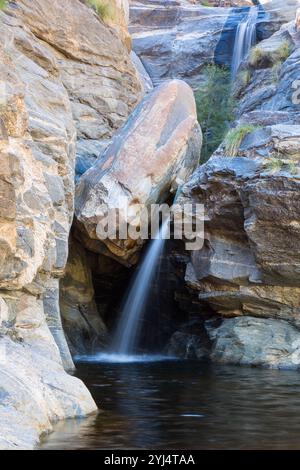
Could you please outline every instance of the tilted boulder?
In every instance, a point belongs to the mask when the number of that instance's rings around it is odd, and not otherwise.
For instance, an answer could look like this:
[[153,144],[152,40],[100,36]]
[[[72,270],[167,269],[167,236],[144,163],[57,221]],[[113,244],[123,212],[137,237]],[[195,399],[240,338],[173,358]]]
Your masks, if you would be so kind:
[[115,208],[118,201],[126,198],[129,208],[134,208],[140,204],[148,207],[153,204],[162,202],[186,180],[198,164],[201,147],[201,130],[197,121],[195,101],[191,88],[183,81],[173,80],[162,85],[147,95],[131,116],[127,123],[116,136],[104,154],[91,169],[87,171],[79,181],[76,191],[76,212],[77,224],[89,249],[98,252],[103,252],[118,259],[124,263],[130,264],[135,262],[135,254],[141,246],[135,240],[104,240],[105,245],[98,239],[97,225],[103,216],[98,206],[106,205],[108,209]]

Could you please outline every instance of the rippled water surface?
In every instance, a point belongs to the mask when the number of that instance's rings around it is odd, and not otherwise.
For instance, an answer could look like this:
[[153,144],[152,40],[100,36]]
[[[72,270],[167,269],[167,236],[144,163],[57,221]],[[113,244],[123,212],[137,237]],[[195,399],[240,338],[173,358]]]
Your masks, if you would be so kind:
[[222,366],[209,366],[190,361],[154,361],[149,362],[145,361],[116,363],[107,361],[102,363],[84,362],[77,363],[77,376],[81,378],[89,388],[100,409],[98,414],[85,419],[64,421],[55,426],[55,432],[45,438],[40,448],[45,449],[247,449],[300,449],[300,373],[290,371],[278,371]]

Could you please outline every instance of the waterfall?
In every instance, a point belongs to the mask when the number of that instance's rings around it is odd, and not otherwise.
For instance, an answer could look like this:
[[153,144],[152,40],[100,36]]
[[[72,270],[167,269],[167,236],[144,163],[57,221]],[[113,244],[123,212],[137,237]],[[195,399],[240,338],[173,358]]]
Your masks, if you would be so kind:
[[151,282],[157,273],[159,260],[164,248],[165,240],[169,227],[169,218],[162,225],[156,237],[150,241],[150,245],[146,253],[139,270],[136,274],[134,278],[124,305],[121,312],[121,317],[112,342],[112,352],[122,355],[128,355],[133,353],[138,342],[141,324],[143,319],[143,315],[147,302],[149,299]]
[[256,27],[259,11],[259,7],[250,7],[247,17],[242,20],[239,24],[237,28],[234,45],[232,63],[231,70],[231,74],[232,80],[235,79],[240,66],[243,61],[249,53],[251,48],[256,42]]

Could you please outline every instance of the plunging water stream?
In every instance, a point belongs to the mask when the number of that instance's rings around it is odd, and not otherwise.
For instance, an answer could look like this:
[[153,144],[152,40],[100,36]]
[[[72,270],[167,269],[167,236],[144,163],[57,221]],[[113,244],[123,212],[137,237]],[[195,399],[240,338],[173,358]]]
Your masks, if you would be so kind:
[[125,356],[134,353],[137,345],[144,312],[150,293],[149,287],[157,271],[159,259],[163,251],[166,235],[169,228],[169,220],[163,221],[163,223],[155,239],[151,240],[150,245],[139,270],[135,276],[124,305],[121,312],[121,316],[113,339],[112,348],[112,352]]
[[233,54],[231,69],[231,77],[233,80],[236,76],[241,64],[246,57],[249,53],[251,48],[256,42],[256,27],[259,11],[259,7],[251,7],[249,10],[248,16],[238,25],[236,33]]

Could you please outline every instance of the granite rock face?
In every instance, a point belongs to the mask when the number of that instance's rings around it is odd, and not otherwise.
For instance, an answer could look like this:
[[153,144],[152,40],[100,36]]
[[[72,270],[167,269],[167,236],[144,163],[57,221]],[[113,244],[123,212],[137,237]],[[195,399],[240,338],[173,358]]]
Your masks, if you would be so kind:
[[128,204],[128,211],[136,214],[132,222],[124,216],[119,222],[118,227],[123,223],[140,227],[140,209],[147,208],[152,204],[164,202],[171,193],[175,194],[176,188],[188,178],[199,162],[201,143],[201,132],[196,116],[196,108],[193,93],[189,86],[182,81],[174,80],[163,84],[147,95],[131,116],[126,124],[115,137],[101,159],[81,177],[76,189],[76,216],[77,226],[82,234],[82,239],[88,249],[114,257],[125,264],[132,264],[137,261],[135,256],[141,247],[141,240],[134,240],[129,237],[124,240],[115,240],[107,239],[102,241],[97,232],[98,223],[103,219],[103,205],[108,210]]
[[113,25],[109,26],[101,20],[91,8],[78,0],[68,0],[64,2],[40,0],[22,0],[17,9],[13,10],[15,15],[27,24],[34,35],[50,46],[56,62],[62,84],[68,94],[77,133],[77,137],[81,142],[78,152],[78,158],[85,159],[91,158],[98,157],[101,153],[94,144],[98,141],[110,139],[119,127],[126,121],[128,116],[142,96],[141,85],[137,72],[130,58],[128,49],[118,35],[120,27],[115,28],[116,24],[123,23],[122,30],[126,31],[125,26],[128,20],[128,7],[126,1],[115,0],[116,5]]
[[140,98],[141,86],[135,67],[131,61],[128,49],[114,28],[101,21],[91,8],[78,0],[57,1],[35,0],[18,0],[0,12],[0,29],[2,41],[0,47],[0,289],[0,367],[1,383],[0,406],[0,448],[31,448],[36,444],[41,433],[51,430],[51,422],[61,418],[81,416],[96,411],[96,406],[88,391],[80,381],[68,375],[64,370],[75,368],[62,329],[59,302],[59,278],[63,277],[68,255],[68,240],[74,212],[74,187],[76,144],[79,139],[81,152],[89,157],[97,152],[94,141],[109,140],[118,127],[122,125]]

